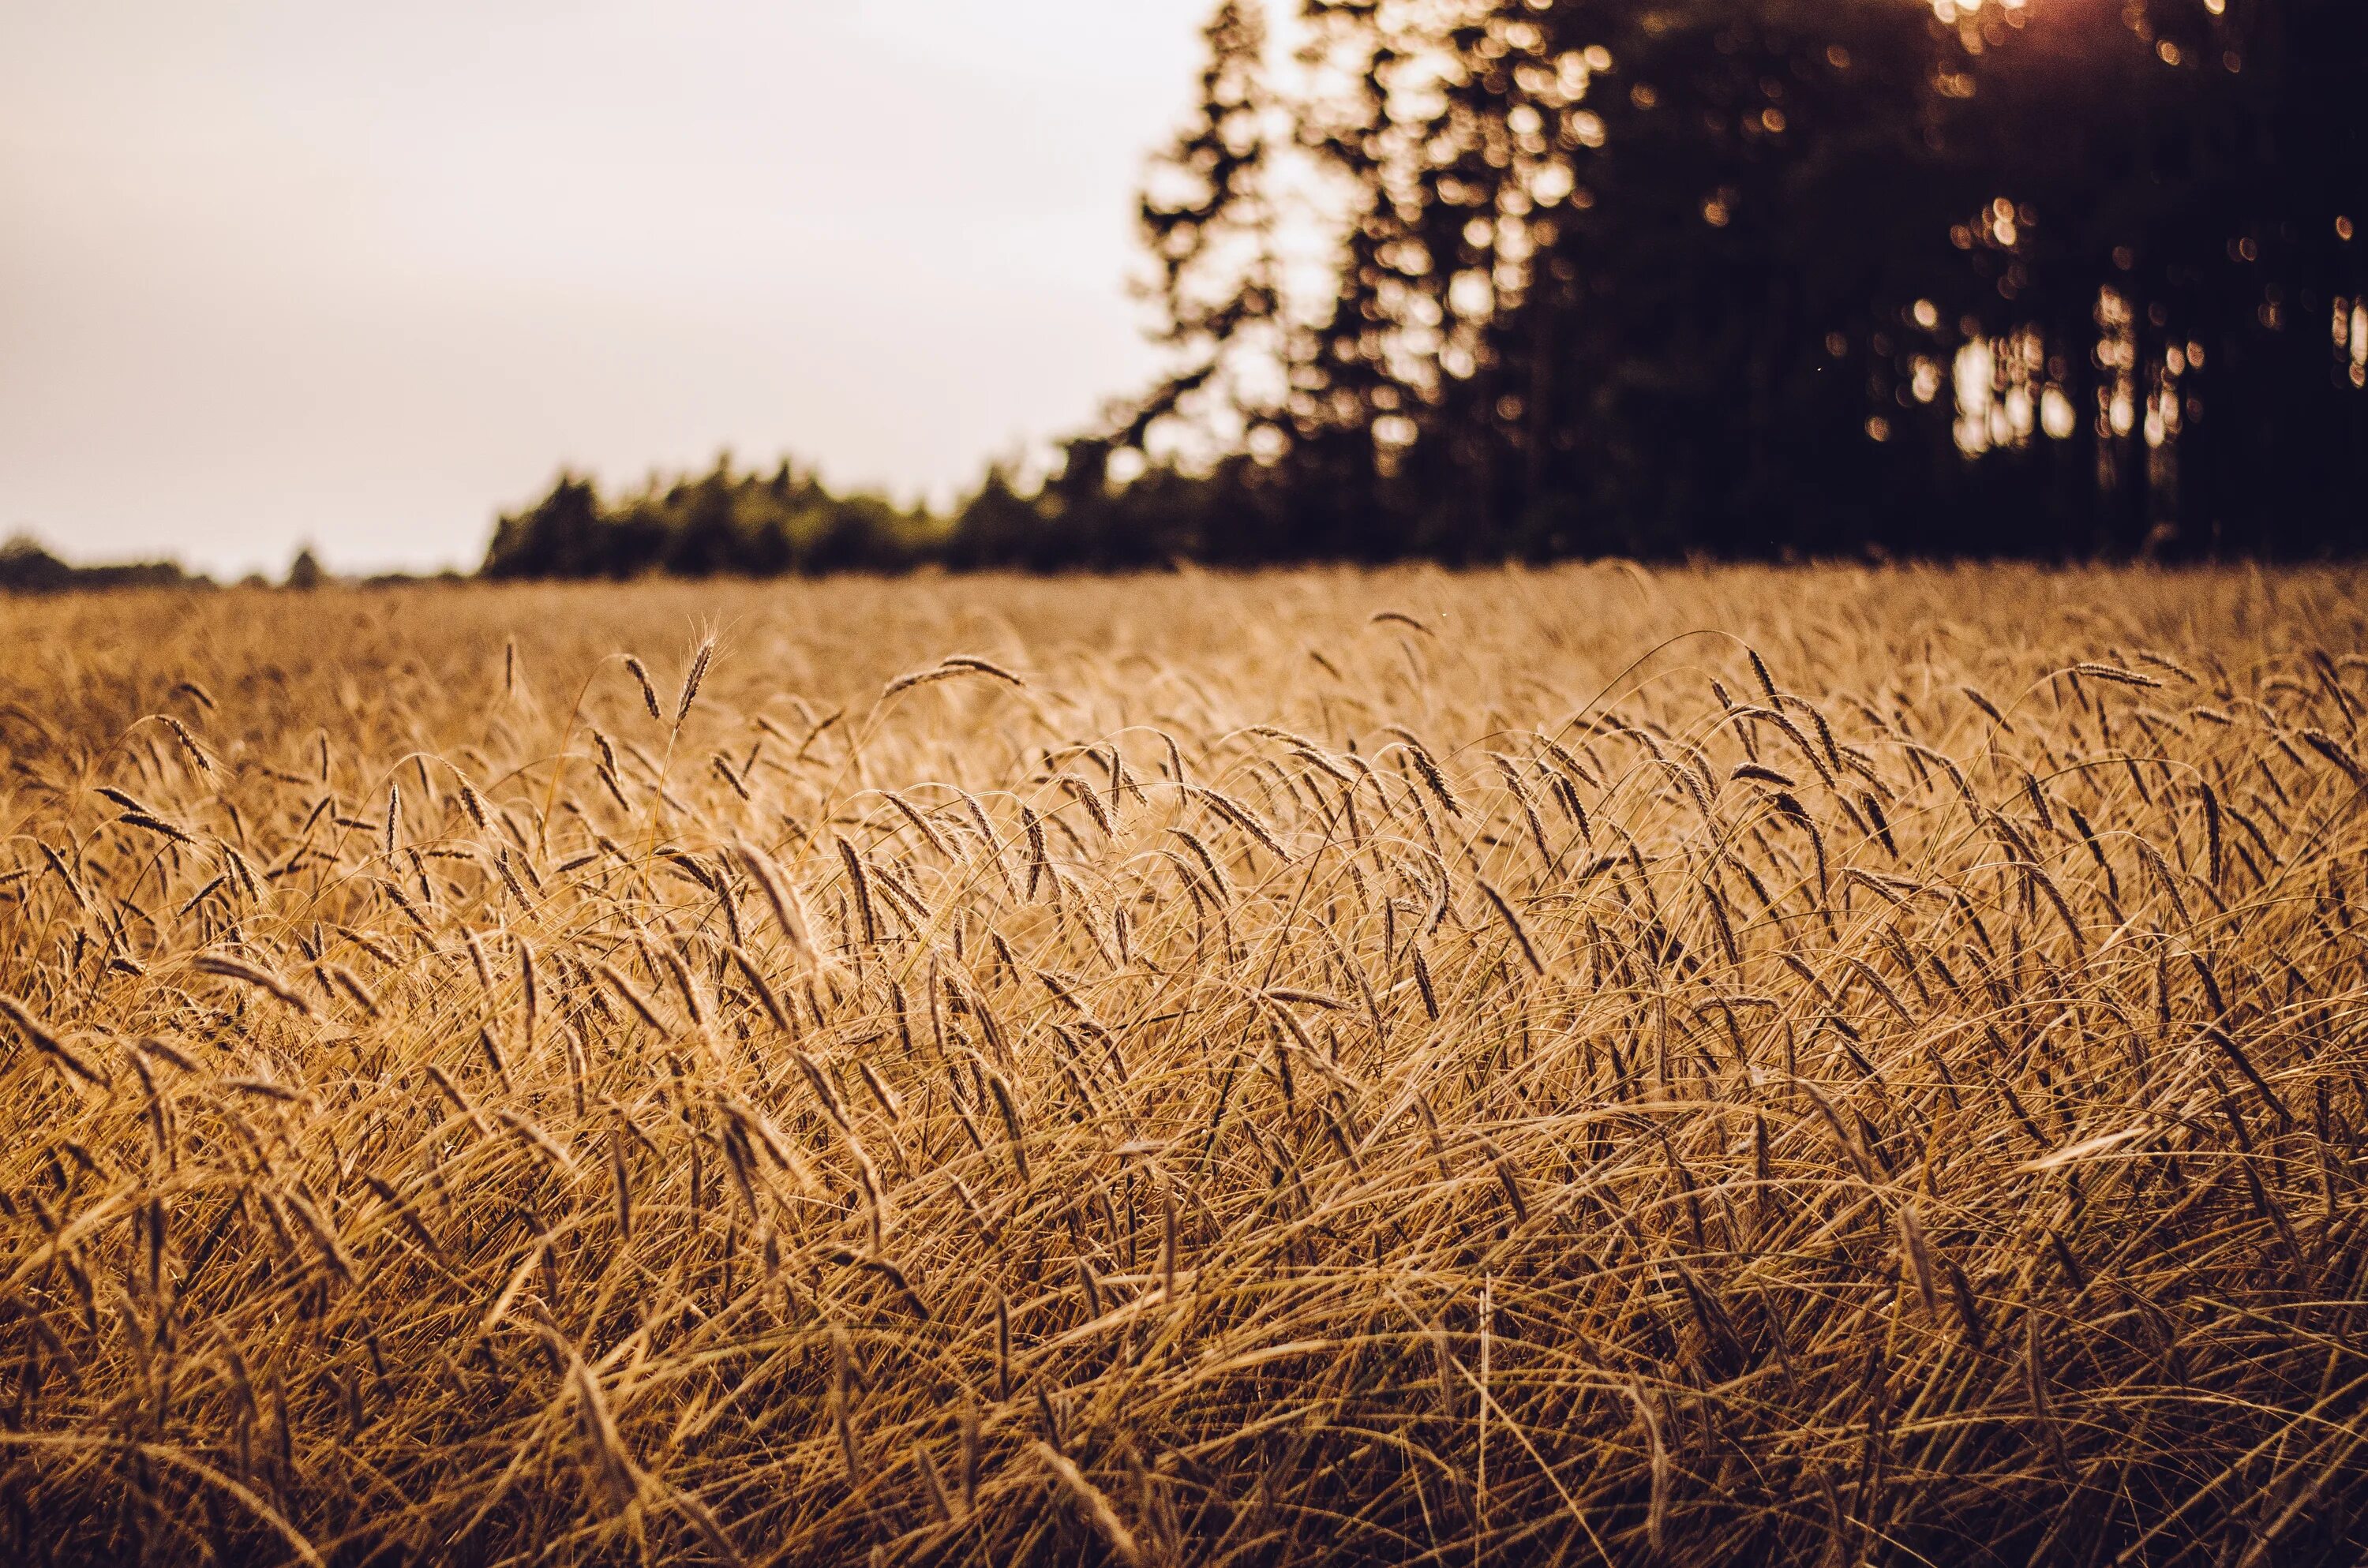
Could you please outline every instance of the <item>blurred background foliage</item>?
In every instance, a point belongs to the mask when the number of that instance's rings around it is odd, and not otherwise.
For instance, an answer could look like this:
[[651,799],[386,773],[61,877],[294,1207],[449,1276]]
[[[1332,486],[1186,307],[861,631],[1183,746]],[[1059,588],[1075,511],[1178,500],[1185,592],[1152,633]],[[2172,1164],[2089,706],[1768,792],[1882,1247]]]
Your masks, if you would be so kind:
[[621,577],[1004,567],[1041,570],[1350,561],[1873,554],[2097,557],[2357,553],[2368,540],[2361,468],[2368,451],[2368,6],[2341,0],[1303,0],[1287,10],[1224,0],[1211,19],[1194,111],[1147,176],[1140,209],[1149,301],[1174,373],[1064,446],[1049,477],[1023,485],[998,469],[947,516],[830,492],[808,471],[715,469],[611,497],[575,473],[498,526],[483,570],[494,577]]

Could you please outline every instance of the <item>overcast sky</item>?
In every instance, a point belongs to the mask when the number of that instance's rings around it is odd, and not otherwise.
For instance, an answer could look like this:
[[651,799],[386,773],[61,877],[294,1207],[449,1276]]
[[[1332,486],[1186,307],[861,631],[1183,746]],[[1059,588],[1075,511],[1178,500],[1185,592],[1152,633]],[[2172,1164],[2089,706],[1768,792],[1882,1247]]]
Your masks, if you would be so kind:
[[829,481],[945,497],[997,456],[1082,424],[1156,366],[1131,299],[1133,193],[1144,156],[1190,108],[1206,0],[411,0],[398,6],[313,0],[0,0],[0,534],[26,529],[76,562],[168,553],[217,574],[279,568],[304,540],[336,571],[475,563],[496,510],[532,499],[564,461],[619,485],[662,469],[791,452],[819,463]]

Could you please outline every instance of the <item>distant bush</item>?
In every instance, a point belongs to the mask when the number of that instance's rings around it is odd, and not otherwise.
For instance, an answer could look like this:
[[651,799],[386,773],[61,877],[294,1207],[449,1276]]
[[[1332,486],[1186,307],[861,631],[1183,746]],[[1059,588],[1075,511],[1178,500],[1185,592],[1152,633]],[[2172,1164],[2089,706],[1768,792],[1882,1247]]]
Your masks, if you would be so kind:
[[286,575],[284,585],[291,590],[311,591],[324,585],[329,580],[328,574],[311,548],[307,546],[300,549],[292,559]]

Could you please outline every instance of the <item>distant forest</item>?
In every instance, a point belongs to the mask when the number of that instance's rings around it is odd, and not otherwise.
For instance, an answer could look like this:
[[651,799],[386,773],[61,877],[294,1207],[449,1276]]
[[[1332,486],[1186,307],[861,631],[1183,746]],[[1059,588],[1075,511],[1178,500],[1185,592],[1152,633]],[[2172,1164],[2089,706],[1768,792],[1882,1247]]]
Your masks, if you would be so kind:
[[[1173,375],[1102,427],[1070,439],[1056,472],[1023,494],[998,471],[947,518],[830,494],[810,473],[713,472],[611,498],[574,474],[497,528],[484,570],[496,578],[1002,566],[1049,569],[1432,558],[1455,562],[1588,555],[2003,554],[2043,557],[2354,554],[2368,539],[2368,4],[2334,0],[1477,0],[1452,5],[1304,0],[1283,70],[1259,6],[1225,0],[1210,22],[1195,112],[1147,177],[1139,218]],[[1342,235],[1328,295],[1292,287],[1285,257],[1318,212]]]
[[44,595],[80,590],[144,587],[211,586],[211,579],[188,574],[177,562],[166,561],[77,566],[63,561],[28,536],[18,535],[0,544],[0,594]]

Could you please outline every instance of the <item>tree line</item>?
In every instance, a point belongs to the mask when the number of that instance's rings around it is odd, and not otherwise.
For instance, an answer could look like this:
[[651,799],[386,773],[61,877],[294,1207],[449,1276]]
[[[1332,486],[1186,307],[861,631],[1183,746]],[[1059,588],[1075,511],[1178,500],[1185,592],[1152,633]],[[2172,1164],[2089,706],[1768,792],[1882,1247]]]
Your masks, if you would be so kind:
[[19,533],[0,543],[0,594],[40,596],[84,590],[143,587],[211,586],[211,579],[189,574],[175,562],[121,562],[78,566],[60,559],[31,538]]
[[[1008,567],[1035,570],[1429,558],[1457,562],[1588,555],[2357,553],[2368,541],[2368,130],[2355,99],[2368,71],[2368,6],[2329,0],[1304,0],[1283,14],[1227,0],[1211,17],[1192,115],[1147,176],[1139,217],[1168,375],[1105,426],[1071,437],[1053,475],[1024,492],[998,470],[947,517],[830,492],[808,471],[716,469],[610,498],[574,473],[498,526],[484,571],[511,578]],[[1292,258],[1312,227],[1338,235],[1316,285]]]

